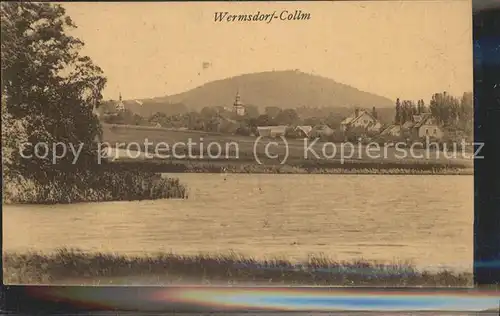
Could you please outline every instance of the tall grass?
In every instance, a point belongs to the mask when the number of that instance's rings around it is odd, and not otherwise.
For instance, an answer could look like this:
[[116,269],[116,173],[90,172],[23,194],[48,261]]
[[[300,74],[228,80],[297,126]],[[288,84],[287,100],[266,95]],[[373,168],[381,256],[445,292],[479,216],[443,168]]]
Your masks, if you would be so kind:
[[177,178],[164,178],[153,172],[134,169],[119,165],[104,165],[95,167],[93,170],[81,171],[68,177],[66,173],[43,182],[27,178],[17,178],[4,181],[3,203],[29,204],[45,204],[110,201],[163,199],[164,198],[187,198],[187,189]]
[[357,174],[380,175],[473,175],[473,169],[446,168],[422,169],[402,168],[332,168],[310,167],[283,165],[255,165],[250,164],[234,165],[229,164],[225,165],[207,164],[195,164],[188,165],[185,172],[192,172],[196,173],[209,172],[246,173],[279,174]]
[[374,175],[378,174],[387,175],[473,175],[473,168],[468,168],[428,164],[421,164],[417,166],[405,164],[393,165],[384,164],[376,165],[377,164],[370,165],[362,163],[350,162],[343,164],[338,163],[324,164],[302,163],[282,164],[260,164],[248,162],[224,160],[220,160],[177,160],[173,161],[163,160],[132,160],[117,162],[113,162],[119,164],[128,165],[139,170],[145,170],[151,172],[182,173],[219,173],[223,172],[232,173],[278,174],[369,174]]
[[122,279],[136,276],[149,277],[173,281],[186,280],[191,283],[231,282],[232,283],[316,285],[339,285],[354,286],[363,285],[388,286],[472,286],[472,275],[468,273],[455,273],[448,271],[429,272],[419,271],[409,263],[394,263],[386,264],[360,260],[349,262],[339,262],[322,255],[318,256],[311,256],[303,262],[294,263],[283,259],[258,260],[233,253],[214,255],[201,255],[186,256],[169,253],[163,253],[151,256],[126,256],[103,253],[87,253],[72,249],[61,249],[49,254],[33,253],[3,253],[4,283],[12,284],[76,282],[93,283],[105,282],[111,278]]

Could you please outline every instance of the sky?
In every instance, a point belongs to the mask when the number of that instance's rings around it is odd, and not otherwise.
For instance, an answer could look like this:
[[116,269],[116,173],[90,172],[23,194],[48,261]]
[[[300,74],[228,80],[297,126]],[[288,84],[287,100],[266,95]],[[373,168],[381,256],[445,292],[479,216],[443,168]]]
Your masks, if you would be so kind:
[[[255,72],[298,69],[305,72],[330,78],[358,89],[394,99],[429,100],[433,93],[444,91],[458,96],[467,91],[472,91],[472,8],[470,0],[422,1],[403,1],[273,2],[208,3],[152,2],[137,3],[83,2],[64,3],[65,11],[79,27],[70,32],[85,42],[82,53],[92,58],[103,70],[108,80],[103,97],[116,99],[121,92],[124,99],[148,98],[180,93],[214,80]],[[284,10],[292,11],[299,10],[310,15],[310,20],[295,21],[249,22],[222,23],[213,21],[215,12],[228,12],[232,14],[279,13]]]

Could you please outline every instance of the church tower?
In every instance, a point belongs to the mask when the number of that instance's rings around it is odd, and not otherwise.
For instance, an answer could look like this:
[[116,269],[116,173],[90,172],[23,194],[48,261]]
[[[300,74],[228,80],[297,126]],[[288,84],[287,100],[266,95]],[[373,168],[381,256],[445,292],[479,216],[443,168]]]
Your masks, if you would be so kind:
[[241,116],[245,115],[245,108],[241,101],[239,91],[238,91],[236,95],[234,104],[233,105],[234,112],[239,116]]
[[125,110],[125,108],[124,104],[122,100],[122,96],[120,92],[119,96],[119,100],[117,104],[116,105],[116,109],[119,113],[120,112]]

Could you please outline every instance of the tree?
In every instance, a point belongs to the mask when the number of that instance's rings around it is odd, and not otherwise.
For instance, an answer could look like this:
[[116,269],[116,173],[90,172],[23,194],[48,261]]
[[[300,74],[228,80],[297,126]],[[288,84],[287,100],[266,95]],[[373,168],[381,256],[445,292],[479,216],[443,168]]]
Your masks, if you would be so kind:
[[[101,133],[99,122],[92,109],[102,102],[101,92],[105,85],[106,81],[100,68],[93,64],[90,58],[80,55],[81,41],[67,34],[66,30],[76,27],[60,5],[45,3],[15,2],[1,2],[1,30],[2,36],[1,47],[2,93],[5,110],[10,120],[23,121],[23,127],[26,133],[26,139],[33,144],[41,142],[52,144],[58,142],[75,145],[84,144],[83,149],[76,164],[72,163],[75,157],[69,152],[54,165],[50,159],[22,159],[17,154],[15,158],[19,161],[19,169],[26,176],[42,179],[64,172],[69,176],[68,170],[86,169],[89,164],[94,164],[97,160],[96,140]],[[26,154],[33,154],[33,147],[26,148]],[[50,157],[55,151],[49,146]]]
[[[134,113],[130,110],[129,109],[125,109],[125,110],[119,112],[114,115],[108,116],[103,119],[107,123],[114,124],[137,125],[142,125],[146,124],[147,120],[142,117],[138,114]],[[160,123],[162,122],[158,121],[158,117],[156,117],[156,121],[154,123]]]
[[419,112],[416,104],[412,101],[410,101],[411,108],[412,112],[412,118],[413,116],[413,115],[417,115]]
[[464,119],[472,119],[473,115],[473,96],[472,92],[465,92],[462,96],[461,100],[460,101],[460,116]]
[[434,94],[430,102],[429,109],[434,117],[442,124],[447,125],[454,124],[457,122],[459,109],[459,103],[458,99],[454,98],[453,96],[449,95],[446,92]]
[[20,160],[15,158],[19,156],[19,149],[22,143],[27,142],[28,138],[26,127],[28,122],[24,119],[20,119],[14,120],[11,114],[7,110],[7,103],[5,98],[2,94],[1,109],[2,135],[2,155],[3,173],[4,179],[11,179],[16,177],[19,168],[18,164]]
[[244,124],[242,124],[236,129],[235,134],[245,136],[249,136],[251,133],[252,132],[250,127]]
[[286,125],[291,125],[296,123],[299,119],[299,117],[297,113],[294,109],[287,109],[282,111],[275,117],[275,121],[279,124]]
[[376,119],[378,119],[378,114],[375,107],[373,107],[372,110],[372,116]]
[[[324,121],[324,123],[328,126],[333,129],[338,129],[340,126],[341,121],[342,123],[343,118],[341,115],[333,113],[330,113],[326,118]],[[322,122],[318,123],[319,124]],[[312,126],[314,126],[313,124]]]
[[209,107],[205,107],[201,109],[200,113],[202,117],[207,118],[211,118],[217,115],[217,111],[213,108]]
[[278,107],[273,106],[269,107],[266,107],[265,110],[264,114],[268,115],[269,117],[273,119],[277,117],[282,110]]
[[425,103],[423,99],[421,99],[421,113],[427,113],[427,109]]
[[395,124],[401,124],[402,119],[401,114],[401,107],[400,100],[401,99],[397,98],[396,103],[396,107],[395,120],[394,118]]
[[423,113],[422,102],[422,100],[418,100],[417,103],[417,114],[419,114]]
[[402,115],[401,113],[402,120],[401,118],[401,123],[403,124],[408,121],[409,117],[409,107],[407,99],[402,101],[401,109]]
[[256,121],[257,126],[268,126],[273,124],[274,123],[272,119],[267,114],[263,114],[259,116]]
[[162,112],[156,112],[156,113],[150,116],[148,120],[149,123],[152,124],[156,124],[158,123],[162,125],[162,126],[166,126],[167,118],[166,114]]
[[473,118],[474,114],[473,101],[473,96],[471,92],[465,92],[462,97],[460,101],[460,112],[459,116],[460,116],[461,127],[467,136],[471,136],[473,132]]
[[417,114],[420,114],[428,112],[426,110],[425,104],[423,99],[419,99],[421,100],[418,100],[417,105]]
[[257,106],[251,105],[246,105],[245,108],[245,116],[248,118],[255,118],[259,116],[259,110]]
[[417,108],[414,102],[409,100],[405,100],[401,102],[400,113],[400,123],[403,124],[406,122],[414,120],[413,119],[413,115],[417,115]]
[[323,119],[316,117],[307,117],[309,118],[305,118],[302,123],[303,125],[310,126],[314,127],[314,126],[326,123],[328,125],[329,125],[326,121],[328,120],[325,120],[325,122],[323,122]]

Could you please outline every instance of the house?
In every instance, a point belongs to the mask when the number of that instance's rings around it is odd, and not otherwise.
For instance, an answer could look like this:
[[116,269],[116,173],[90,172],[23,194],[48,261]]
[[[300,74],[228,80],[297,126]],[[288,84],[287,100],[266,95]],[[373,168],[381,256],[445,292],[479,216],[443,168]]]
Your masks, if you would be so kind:
[[412,120],[406,122],[402,125],[391,125],[382,131],[380,135],[383,136],[392,136],[399,137],[407,133],[411,134],[411,136],[415,138],[419,138],[432,137],[440,139],[443,137],[444,133],[430,113],[424,113],[419,115],[414,115]]
[[257,129],[259,136],[264,137],[280,137],[285,136],[286,132],[287,126],[283,125],[278,125],[280,126],[258,126]]
[[309,136],[314,128],[311,126],[296,126],[294,130],[295,133],[301,137],[309,137]]
[[424,114],[414,116],[415,125],[412,128],[412,134],[416,137],[420,138],[429,137],[440,139],[442,138],[444,134],[443,130],[439,126],[437,120],[429,113],[422,113]]
[[401,131],[402,127],[399,125],[393,125],[395,124],[388,126],[387,128],[382,131],[380,135],[383,136],[392,136],[397,137],[401,136]]
[[320,124],[313,127],[309,135],[315,137],[328,137],[333,135],[334,134],[334,130],[332,129],[327,125],[323,124]]
[[401,126],[402,130],[411,130],[415,125],[415,121],[408,121],[406,122]]
[[345,131],[348,129],[356,127],[360,127],[364,128],[369,131],[375,132],[379,132],[382,127],[382,125],[369,111],[356,109],[354,113],[350,116],[343,120],[340,125],[342,130]]

